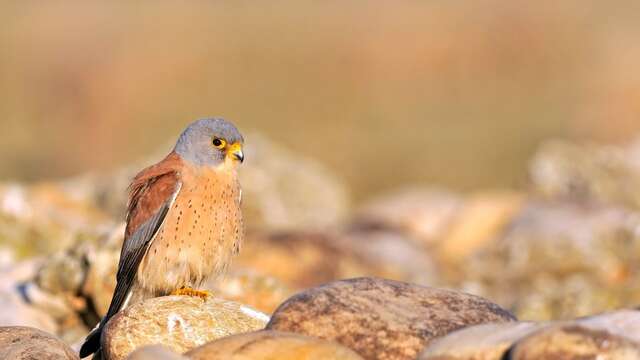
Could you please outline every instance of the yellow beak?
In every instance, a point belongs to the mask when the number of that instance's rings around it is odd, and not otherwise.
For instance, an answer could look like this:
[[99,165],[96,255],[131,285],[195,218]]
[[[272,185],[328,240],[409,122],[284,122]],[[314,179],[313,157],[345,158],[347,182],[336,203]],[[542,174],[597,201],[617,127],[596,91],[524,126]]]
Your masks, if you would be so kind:
[[227,152],[228,156],[233,156],[233,158],[241,162],[242,163],[244,159],[244,155],[242,149],[242,145],[239,143],[235,143],[230,145],[229,146]]

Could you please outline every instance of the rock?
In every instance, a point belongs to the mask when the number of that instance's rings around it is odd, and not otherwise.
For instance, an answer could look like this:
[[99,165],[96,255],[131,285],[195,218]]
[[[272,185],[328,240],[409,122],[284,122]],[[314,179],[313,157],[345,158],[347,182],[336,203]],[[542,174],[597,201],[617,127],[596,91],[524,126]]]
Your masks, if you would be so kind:
[[140,303],[134,304],[120,312],[110,320],[106,327],[102,338],[105,355],[111,360],[123,359],[137,348],[145,345],[158,344],[164,345],[178,353],[182,353],[210,341],[229,335],[256,330],[263,328],[268,320],[268,316],[241,304],[211,297],[204,301],[198,297],[180,296],[167,296],[145,300]]
[[88,270],[81,291],[84,296],[92,301],[98,318],[104,316],[108,310],[116,283],[116,275],[121,247],[124,240],[124,234],[125,224],[121,223],[98,241],[96,245],[88,247],[85,252],[84,260],[88,265]]
[[77,242],[87,238],[91,238],[102,229],[112,225],[111,220],[102,212],[86,202],[75,200],[54,183],[41,183],[28,186],[17,184],[0,184],[0,245],[6,245],[13,249],[18,258],[51,253],[71,246]]
[[570,360],[595,359],[602,359],[631,360],[640,358],[640,345],[625,337],[614,335],[605,331],[589,329],[575,324],[566,324],[542,329],[524,338],[515,344],[509,352],[509,359],[515,360],[562,359]]
[[635,342],[640,343],[640,311],[636,310],[619,310],[612,312],[588,317],[575,320],[575,323],[582,327],[590,329],[606,331],[614,335],[627,337]]
[[265,136],[255,133],[247,133],[245,146],[246,166],[240,167],[239,174],[243,189],[243,210],[248,224],[269,229],[321,229],[338,223],[346,216],[350,201],[345,185],[331,171],[312,159],[302,156],[280,146]]
[[463,204],[462,196],[440,189],[407,188],[373,199],[356,212],[352,227],[358,229],[394,230],[407,235],[419,245],[430,245],[438,242],[444,238],[456,216]]
[[24,302],[23,298],[16,291],[6,290],[0,292],[0,317],[0,326],[27,326],[45,330],[52,333],[56,333],[59,329],[59,327],[55,320],[49,314],[30,305]]
[[356,351],[365,358],[402,359],[414,359],[429,341],[466,326],[489,322],[507,322],[516,320],[509,312],[482,298],[454,291],[424,287],[396,281],[374,278],[357,278],[334,282],[302,292],[289,299],[276,310],[266,328],[273,330],[288,331],[336,341]]
[[129,360],[187,360],[189,359],[172,351],[168,348],[164,346],[158,345],[148,345],[137,349],[130,354],[126,359]]
[[640,285],[633,275],[640,258],[640,215],[626,209],[606,206],[530,200],[499,236],[492,246],[476,252],[457,268],[459,274],[447,279],[452,286],[490,298],[514,311],[518,317],[533,320],[569,319],[618,308],[627,307],[640,303]]
[[261,274],[255,271],[235,267],[227,274],[219,279],[213,279],[203,286],[204,288],[211,289],[222,298],[231,300],[248,305],[263,312],[270,314],[285,300],[293,294],[293,290],[277,278],[270,276]]
[[337,343],[291,333],[264,330],[255,332],[235,335],[227,337],[208,343],[190,351],[186,355],[193,360],[241,360],[245,359],[260,360],[276,359],[289,360],[356,360],[363,359],[350,349]]
[[[348,277],[359,276],[375,276],[421,284],[437,284],[439,276],[439,270],[428,252],[420,245],[416,241],[412,241],[409,236],[393,230],[369,228],[351,228],[335,240],[335,246],[343,253],[352,254],[366,262],[373,270],[359,274],[353,274]],[[375,271],[377,266],[379,270]]]
[[446,237],[437,244],[437,252],[440,259],[453,265],[462,263],[471,255],[481,249],[490,248],[498,236],[512,220],[521,209],[524,203],[524,196],[518,193],[502,191],[504,192],[482,193],[476,194],[468,198],[458,213]]
[[507,323],[493,323],[476,325],[452,332],[431,342],[419,356],[418,360],[434,360],[438,359],[457,360],[500,360],[504,358],[504,355],[511,345],[525,336],[547,325],[524,322],[509,322]]
[[640,186],[640,138],[626,146],[600,146],[592,144],[584,145],[561,141],[551,141],[541,146],[533,158],[530,165],[530,177],[535,191],[548,198],[559,199],[565,199],[581,202],[592,202],[622,205],[640,210],[640,194],[636,191]]
[[0,327],[0,360],[29,360],[33,359],[44,360],[66,360],[79,359],[70,347],[52,335],[37,329],[29,327],[12,326],[8,327]]
[[330,232],[306,231],[286,231],[282,232],[253,233],[249,234],[239,255],[234,261],[233,268],[241,268],[249,270],[279,279],[293,289],[307,288],[338,279],[343,278],[366,275],[391,277],[399,275],[392,268],[376,262],[370,261],[340,247],[342,237]]

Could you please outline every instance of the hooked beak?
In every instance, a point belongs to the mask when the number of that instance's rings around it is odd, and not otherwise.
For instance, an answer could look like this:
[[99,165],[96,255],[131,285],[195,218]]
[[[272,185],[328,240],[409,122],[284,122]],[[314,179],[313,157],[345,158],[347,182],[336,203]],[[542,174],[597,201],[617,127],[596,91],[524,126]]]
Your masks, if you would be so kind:
[[233,143],[235,144],[230,145],[228,150],[228,154],[234,158],[234,159],[239,161],[242,163],[244,159],[244,154],[242,150],[242,145],[238,143]]

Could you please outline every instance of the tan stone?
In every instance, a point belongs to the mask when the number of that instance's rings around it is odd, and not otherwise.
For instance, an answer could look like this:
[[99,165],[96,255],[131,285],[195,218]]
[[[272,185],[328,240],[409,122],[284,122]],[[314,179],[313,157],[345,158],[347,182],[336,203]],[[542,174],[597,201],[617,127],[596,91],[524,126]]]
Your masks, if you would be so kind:
[[277,278],[270,276],[261,274],[255,271],[239,268],[234,268],[220,279],[215,279],[207,284],[205,288],[214,289],[215,293],[223,298],[239,302],[250,306],[266,313],[271,314],[277,307],[281,303],[293,294],[293,290]]
[[497,305],[479,297],[449,290],[430,288],[396,281],[374,278],[359,278],[334,282],[302,292],[290,298],[277,309],[268,325],[267,329],[293,332],[336,341],[351,348],[367,359],[415,359],[428,341],[469,325],[490,322],[506,322],[516,320],[511,314]]
[[640,358],[640,345],[625,337],[614,335],[606,331],[595,330],[574,324],[566,324],[543,329],[528,336],[517,343],[510,351],[510,360],[535,360],[552,359],[575,360],[590,359],[609,360],[631,360]]
[[174,352],[168,348],[164,346],[160,345],[148,345],[137,349],[129,355],[126,359],[129,360],[188,360],[187,358]]
[[70,347],[54,336],[37,329],[28,327],[12,326],[7,327],[0,327],[0,360],[30,360],[34,359],[43,360],[75,360],[79,359]]
[[243,268],[280,279],[287,285],[294,289],[311,287],[337,279],[364,275],[381,276],[390,276],[390,271],[378,263],[369,262],[341,248],[337,244],[340,239],[337,235],[325,232],[288,231],[273,233],[253,233],[248,235],[242,250],[234,263],[234,268]]
[[217,340],[206,344],[190,351],[186,355],[193,360],[266,360],[270,359],[289,360],[357,360],[362,358],[350,349],[334,342],[319,339],[291,333],[264,330],[255,332],[235,335]]
[[119,313],[108,322],[103,335],[103,350],[110,360],[123,359],[135,349],[144,345],[163,344],[179,354],[210,341],[233,334],[262,329],[268,320],[268,316],[249,307],[238,303],[210,297],[205,301],[197,297],[181,296],[167,296],[147,300],[137,304],[132,305]]
[[495,323],[483,324],[472,326],[450,333],[443,337],[435,340],[428,345],[418,358],[420,360],[434,360],[438,359],[457,360],[498,360],[503,359],[504,354],[514,342],[546,325],[526,322],[509,322],[507,323]]
[[500,192],[498,193],[481,193],[469,198],[457,215],[452,225],[448,236],[439,243],[438,253],[443,260],[455,263],[462,261],[467,257],[497,238],[497,234],[508,224],[522,207],[524,198],[520,193]]

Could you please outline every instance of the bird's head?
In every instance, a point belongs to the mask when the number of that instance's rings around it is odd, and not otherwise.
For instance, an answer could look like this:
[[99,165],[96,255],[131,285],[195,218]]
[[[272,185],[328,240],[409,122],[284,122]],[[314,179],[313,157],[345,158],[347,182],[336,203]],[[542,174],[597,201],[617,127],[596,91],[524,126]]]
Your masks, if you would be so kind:
[[180,136],[176,144],[174,151],[185,160],[197,165],[218,167],[222,165],[235,166],[244,160],[243,148],[244,140],[238,129],[231,123],[221,118],[208,118],[195,121],[188,126]]

